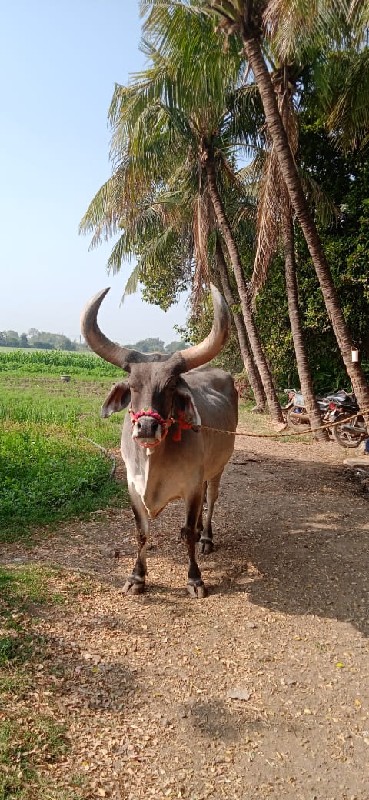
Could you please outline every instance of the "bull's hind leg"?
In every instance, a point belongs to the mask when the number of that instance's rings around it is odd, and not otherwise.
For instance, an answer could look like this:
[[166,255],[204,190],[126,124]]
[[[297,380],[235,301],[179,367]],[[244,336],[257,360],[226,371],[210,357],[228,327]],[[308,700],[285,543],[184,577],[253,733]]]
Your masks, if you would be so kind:
[[204,506],[206,498],[207,490],[207,484],[205,481],[203,485],[201,506],[196,528],[197,536],[197,541],[200,541],[203,530],[204,529],[203,522]]
[[149,531],[149,521],[147,512],[139,496],[134,489],[130,489],[130,494],[131,504],[135,519],[137,534],[137,545],[138,547],[137,558],[131,574],[127,579],[123,589],[123,593],[134,595],[143,593],[145,588],[145,577],[147,573],[146,553],[147,539]]
[[223,470],[219,474],[208,482],[207,487],[207,512],[205,525],[200,537],[200,543],[199,548],[201,553],[208,554],[212,552],[214,548],[212,526],[212,517],[215,503],[218,497],[219,491],[219,486]]
[[200,570],[196,560],[196,544],[198,540],[198,522],[202,507],[203,495],[202,491],[189,499],[186,503],[186,515],[185,524],[181,531],[181,537],[186,543],[189,561],[187,590],[192,597],[199,598],[205,597],[207,593],[202,579]]

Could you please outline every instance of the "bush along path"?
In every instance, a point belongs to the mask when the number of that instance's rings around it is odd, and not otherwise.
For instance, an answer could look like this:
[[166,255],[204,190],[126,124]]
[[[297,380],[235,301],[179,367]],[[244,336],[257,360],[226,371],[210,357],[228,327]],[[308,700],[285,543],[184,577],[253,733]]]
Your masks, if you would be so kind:
[[148,561],[148,593],[135,599],[123,597],[121,590],[134,558],[134,528],[129,510],[110,509],[62,526],[48,538],[43,535],[31,545],[11,543],[2,549],[2,579],[3,608],[0,725],[0,798],[59,800],[169,798],[229,800],[284,798],[291,800],[367,800],[369,780],[369,612],[368,500],[342,466],[343,453],[334,445],[240,439],[224,478],[214,524],[216,548],[211,556],[201,556],[201,567],[210,597],[198,602],[186,596],[186,556],[178,535],[181,519],[181,504],[172,504],[153,525]]

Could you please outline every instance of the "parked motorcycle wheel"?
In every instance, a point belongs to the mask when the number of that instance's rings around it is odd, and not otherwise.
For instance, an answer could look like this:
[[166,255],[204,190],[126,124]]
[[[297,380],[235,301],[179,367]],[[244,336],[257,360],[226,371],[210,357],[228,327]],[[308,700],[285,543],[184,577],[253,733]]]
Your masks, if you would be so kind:
[[359,414],[357,417],[349,422],[343,418],[341,425],[335,425],[332,429],[334,438],[341,447],[348,448],[357,448],[363,439],[366,438],[367,434],[363,417]]
[[293,429],[306,430],[310,429],[310,422],[308,417],[306,413],[298,413],[291,408],[287,412],[287,424]]

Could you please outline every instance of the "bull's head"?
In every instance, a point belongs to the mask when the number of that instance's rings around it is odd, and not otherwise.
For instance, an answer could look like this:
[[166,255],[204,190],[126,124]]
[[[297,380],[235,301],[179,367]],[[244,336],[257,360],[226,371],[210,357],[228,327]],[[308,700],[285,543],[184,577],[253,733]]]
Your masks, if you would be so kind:
[[213,326],[208,336],[200,343],[171,355],[154,353],[146,354],[123,347],[109,340],[101,331],[97,323],[98,310],[109,289],[103,290],[90,300],[82,314],[81,323],[82,332],[91,349],[105,360],[123,369],[129,373],[128,379],[114,385],[102,407],[102,415],[106,417],[121,410],[129,405],[132,423],[132,435],[137,443],[147,448],[152,448],[160,444],[173,420],[182,420],[182,427],[198,427],[201,421],[191,394],[185,382],[181,380],[181,374],[207,363],[217,355],[222,348],[228,336],[230,325],[229,311],[223,298],[215,286],[211,285],[214,310]]

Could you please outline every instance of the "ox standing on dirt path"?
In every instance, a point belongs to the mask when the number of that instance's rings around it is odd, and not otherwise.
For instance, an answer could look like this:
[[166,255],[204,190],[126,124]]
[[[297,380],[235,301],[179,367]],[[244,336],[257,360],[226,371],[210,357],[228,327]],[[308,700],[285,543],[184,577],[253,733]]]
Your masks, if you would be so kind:
[[[98,327],[97,314],[102,301],[109,289],[101,291],[88,303],[82,315],[82,333],[92,350],[107,361],[129,372],[128,380],[115,384],[102,406],[102,415],[106,417],[130,405],[123,427],[121,449],[127,472],[128,487],[137,529],[138,555],[133,570],[124,587],[124,593],[137,594],[143,592],[145,587],[146,563],[146,544],[149,528],[149,518],[154,519],[172,499],[181,498],[185,501],[185,523],[180,533],[187,545],[189,564],[187,589],[192,597],[205,597],[206,591],[196,559],[195,546],[199,538],[202,552],[209,553],[213,548],[211,519],[223,470],[233,451],[235,436],[201,428],[201,425],[226,431],[235,431],[237,424],[237,395],[231,375],[219,369],[202,367],[220,352],[228,336],[230,324],[228,308],[220,292],[212,284],[211,289],[214,308],[214,319],[211,332],[203,342],[171,355],[145,354],[119,346],[105,337]],[[202,521],[202,509],[206,493],[208,507],[204,528]]]

